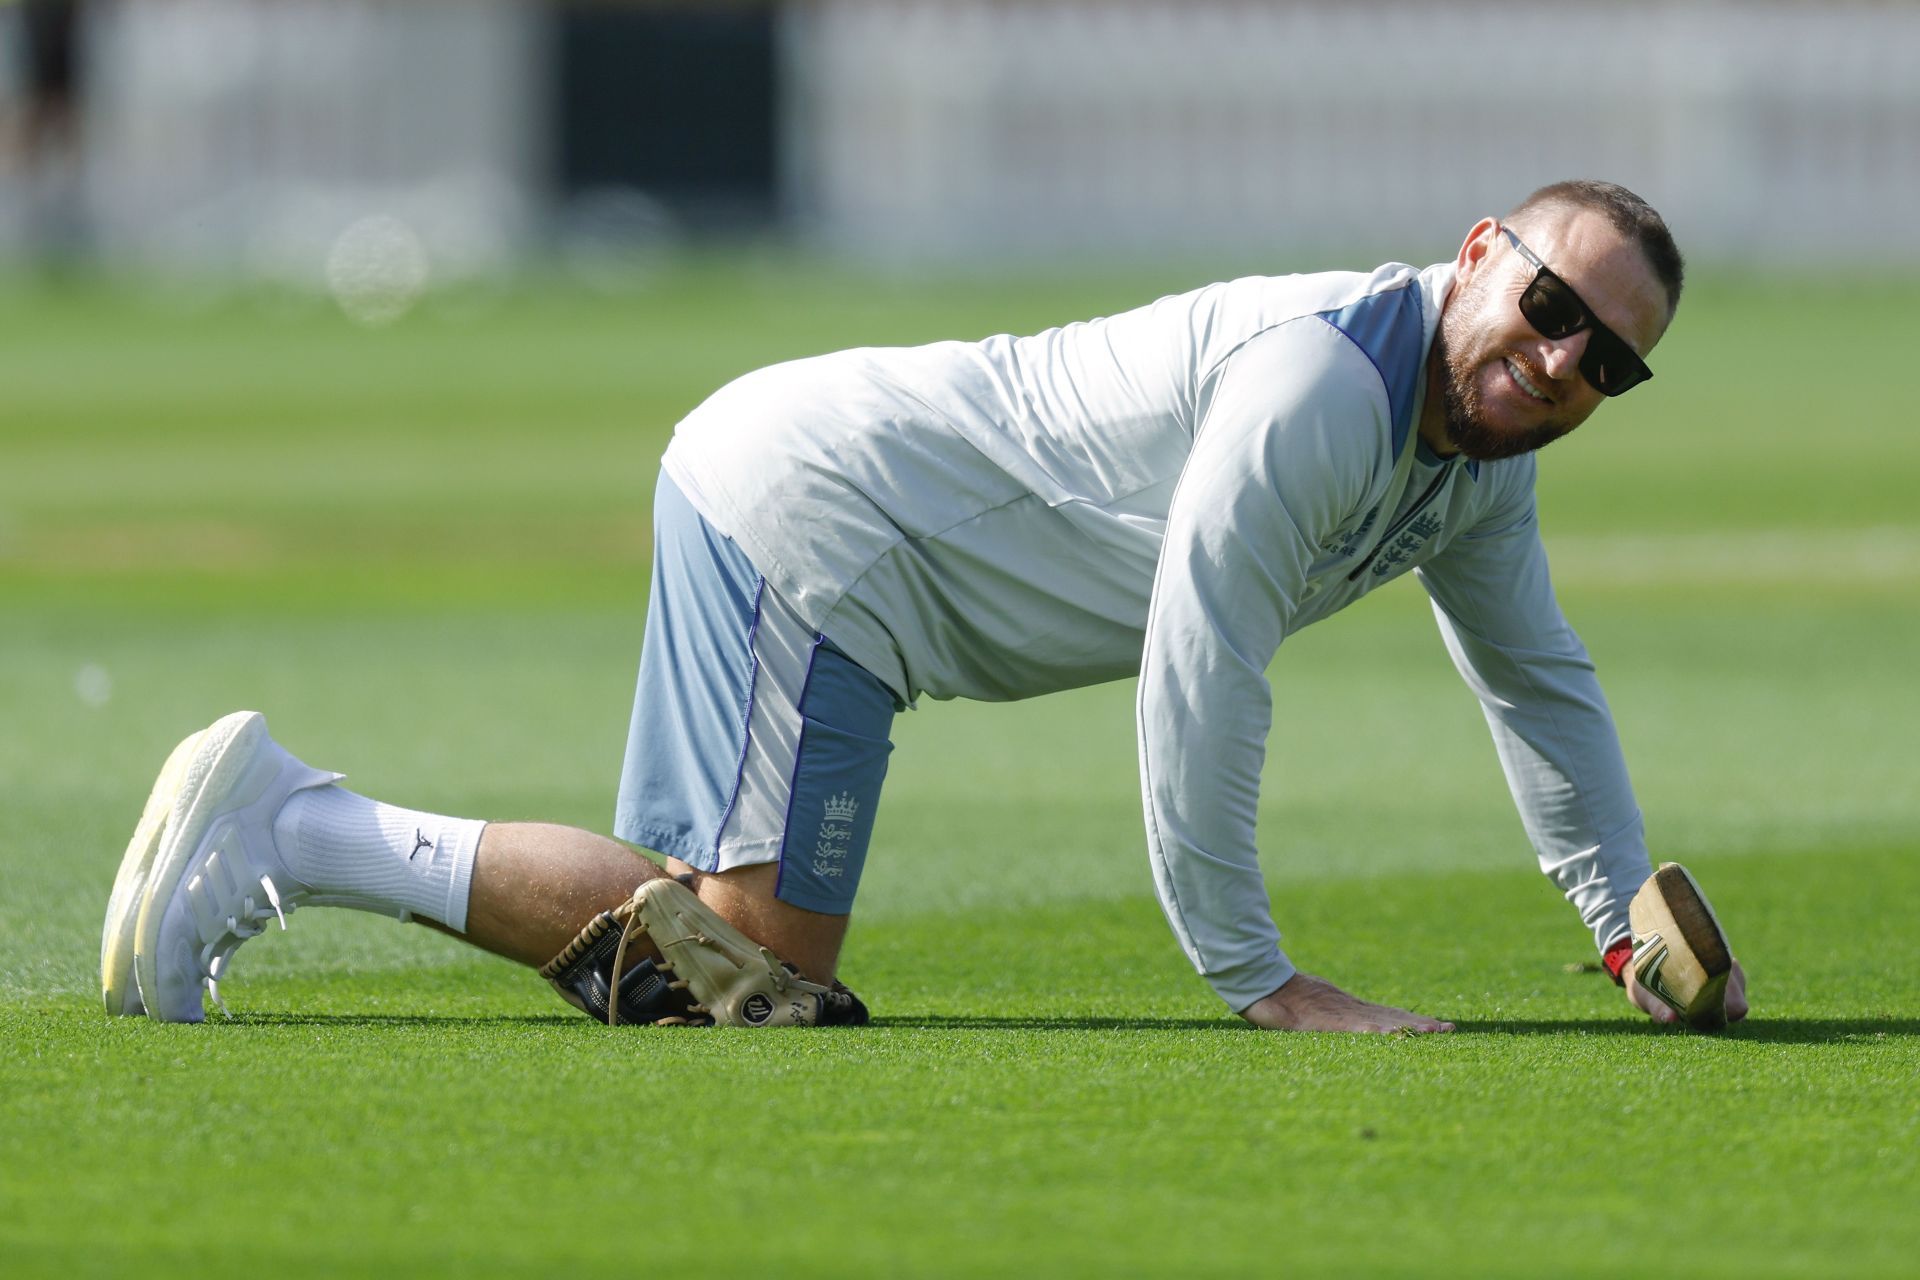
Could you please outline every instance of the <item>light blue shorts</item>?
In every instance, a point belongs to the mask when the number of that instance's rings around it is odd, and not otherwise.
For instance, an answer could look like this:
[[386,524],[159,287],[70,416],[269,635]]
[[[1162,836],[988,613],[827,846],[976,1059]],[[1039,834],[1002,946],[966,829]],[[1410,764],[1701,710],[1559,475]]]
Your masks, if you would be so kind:
[[777,862],[777,898],[801,908],[833,915],[850,912],[866,855],[892,745],[888,734],[898,703],[886,686],[803,622],[735,544],[707,523],[664,471],[655,496],[653,574],[637,689],[615,820],[616,835],[709,872]]

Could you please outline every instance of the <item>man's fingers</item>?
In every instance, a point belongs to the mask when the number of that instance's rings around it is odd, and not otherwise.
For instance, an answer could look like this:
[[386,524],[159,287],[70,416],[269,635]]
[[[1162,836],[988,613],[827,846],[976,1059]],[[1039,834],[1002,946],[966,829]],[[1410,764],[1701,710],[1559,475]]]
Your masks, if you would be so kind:
[[1443,1034],[1456,1030],[1453,1023],[1415,1015],[1408,1015],[1404,1018],[1384,1020],[1376,1026],[1375,1030],[1388,1033],[1424,1034]]
[[1725,1004],[1726,1016],[1729,1022],[1739,1021],[1747,1016],[1749,1007],[1745,992],[1743,968],[1735,958],[1727,987]]
[[1671,1025],[1680,1021],[1679,1016],[1673,1009],[1642,989],[1636,1002],[1653,1020],[1664,1025]]

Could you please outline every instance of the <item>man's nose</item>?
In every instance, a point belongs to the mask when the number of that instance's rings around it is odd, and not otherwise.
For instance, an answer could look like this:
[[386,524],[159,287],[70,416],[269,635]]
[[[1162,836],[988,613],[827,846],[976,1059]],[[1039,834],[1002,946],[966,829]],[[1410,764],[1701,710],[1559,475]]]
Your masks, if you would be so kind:
[[1556,380],[1568,380],[1577,374],[1579,360],[1583,356],[1591,331],[1582,330],[1562,339],[1556,340],[1543,340],[1541,353],[1543,365],[1548,376]]

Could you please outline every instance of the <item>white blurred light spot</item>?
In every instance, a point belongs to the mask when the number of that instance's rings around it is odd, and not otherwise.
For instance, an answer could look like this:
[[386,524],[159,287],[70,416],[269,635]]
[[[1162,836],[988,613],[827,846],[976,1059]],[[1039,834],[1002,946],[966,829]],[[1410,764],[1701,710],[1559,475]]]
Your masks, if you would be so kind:
[[366,327],[382,327],[397,321],[420,299],[429,278],[428,256],[421,238],[408,224],[395,216],[382,214],[363,218],[346,227],[333,242],[327,261],[327,282],[331,294],[347,318]]
[[105,707],[112,695],[112,677],[106,669],[98,664],[89,663],[81,666],[74,675],[74,687],[76,695],[83,704],[91,708]]

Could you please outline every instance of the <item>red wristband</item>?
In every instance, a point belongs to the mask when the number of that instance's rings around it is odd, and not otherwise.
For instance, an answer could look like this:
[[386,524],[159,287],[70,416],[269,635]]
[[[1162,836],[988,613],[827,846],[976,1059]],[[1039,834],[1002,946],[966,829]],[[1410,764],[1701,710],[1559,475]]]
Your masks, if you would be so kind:
[[1623,936],[1608,947],[1603,955],[1602,963],[1616,985],[1624,986],[1623,970],[1632,958],[1633,946],[1631,936]]

